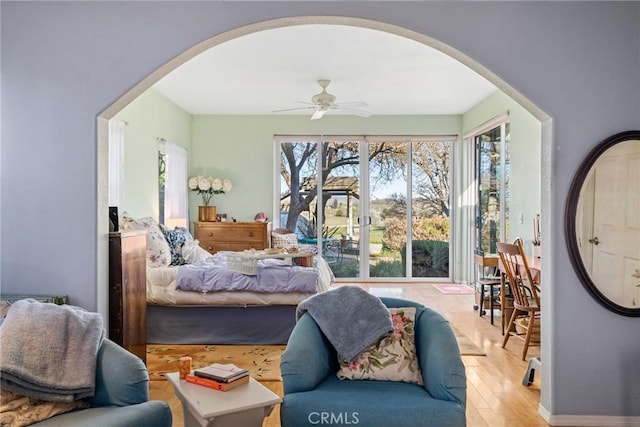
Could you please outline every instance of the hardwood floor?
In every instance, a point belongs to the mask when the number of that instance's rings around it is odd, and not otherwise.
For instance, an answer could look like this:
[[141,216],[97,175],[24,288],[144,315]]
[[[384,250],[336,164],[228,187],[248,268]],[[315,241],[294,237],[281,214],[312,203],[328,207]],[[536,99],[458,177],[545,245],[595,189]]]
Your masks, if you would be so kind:
[[[540,374],[536,373],[534,383],[528,387],[523,386],[521,382],[528,363],[521,360],[522,341],[511,338],[505,349],[501,348],[502,339],[499,314],[495,317],[494,325],[490,325],[489,316],[480,318],[477,311],[473,311],[474,295],[443,294],[430,284],[421,283],[401,284],[388,283],[384,284],[358,284],[379,296],[392,296],[418,301],[439,311],[458,329],[486,352],[487,356],[463,356],[467,377],[467,427],[491,427],[506,426],[510,427],[549,426],[538,414],[538,407],[540,395]],[[174,427],[183,427],[182,408],[169,383],[165,381],[151,381],[150,398],[168,401],[172,409]],[[279,427],[279,410],[277,406],[265,422],[262,427]],[[527,358],[539,356],[539,347],[530,347]],[[280,383],[267,384],[278,394],[282,394]]]

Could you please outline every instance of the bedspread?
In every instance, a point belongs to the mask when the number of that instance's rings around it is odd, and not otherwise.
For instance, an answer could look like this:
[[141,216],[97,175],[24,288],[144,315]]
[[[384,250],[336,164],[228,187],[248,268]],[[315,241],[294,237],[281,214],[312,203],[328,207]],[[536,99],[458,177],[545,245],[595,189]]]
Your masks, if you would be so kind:
[[257,276],[246,275],[234,270],[227,268],[225,258],[220,256],[214,256],[201,263],[181,266],[178,271],[176,282],[176,288],[185,291],[196,291],[205,293],[227,291],[276,292],[292,292],[315,293],[319,278],[318,268],[313,267],[302,267],[289,265],[280,260],[271,259],[259,260],[257,270]]

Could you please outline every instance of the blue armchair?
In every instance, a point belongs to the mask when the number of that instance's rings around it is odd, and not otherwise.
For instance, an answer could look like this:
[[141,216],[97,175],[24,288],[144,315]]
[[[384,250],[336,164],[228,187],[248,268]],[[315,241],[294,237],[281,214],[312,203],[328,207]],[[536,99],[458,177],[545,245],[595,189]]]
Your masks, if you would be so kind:
[[148,372],[143,362],[136,356],[130,353],[110,340],[105,339],[99,349],[96,372],[96,394],[88,400],[91,407],[58,415],[33,425],[38,427],[53,426],[63,426],[67,427],[80,426],[139,427],[172,427],[172,415],[168,404],[163,401],[149,401],[148,383],[149,379]]
[[455,335],[447,320],[437,312],[418,303],[396,298],[380,298],[387,307],[416,307],[416,350],[425,386],[400,382],[357,380],[339,380],[336,375],[338,365],[336,352],[309,314],[302,315],[294,328],[281,361],[284,396],[281,408],[281,427],[297,427],[322,424],[345,425],[356,424],[372,427],[392,425],[396,427],[407,426],[462,427],[466,426],[466,376]]

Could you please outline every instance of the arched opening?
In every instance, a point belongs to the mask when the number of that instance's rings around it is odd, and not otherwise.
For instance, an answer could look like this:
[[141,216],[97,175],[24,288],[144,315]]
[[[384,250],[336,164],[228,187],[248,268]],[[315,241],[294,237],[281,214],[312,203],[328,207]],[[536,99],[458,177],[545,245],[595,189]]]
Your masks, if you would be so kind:
[[[338,17],[305,17],[303,18],[285,18],[249,25],[212,37],[189,49],[171,60],[150,75],[99,115],[98,120],[98,243],[98,278],[97,303],[98,309],[106,318],[108,303],[107,296],[107,238],[108,226],[107,179],[108,175],[107,146],[107,133],[108,121],[127,105],[166,75],[184,63],[209,49],[241,36],[261,31],[283,27],[311,24],[346,25],[379,30],[407,38],[439,50],[472,69],[495,85],[505,94],[514,100],[542,123],[542,145],[548,147],[550,143],[550,117],[520,93],[483,66],[457,50],[428,36],[403,28],[380,22],[361,19]],[[543,222],[542,229],[549,230],[544,221],[547,203],[543,198],[541,204]],[[543,178],[545,165],[548,165],[548,160],[543,159]],[[548,186],[548,182],[543,182],[543,187]]]

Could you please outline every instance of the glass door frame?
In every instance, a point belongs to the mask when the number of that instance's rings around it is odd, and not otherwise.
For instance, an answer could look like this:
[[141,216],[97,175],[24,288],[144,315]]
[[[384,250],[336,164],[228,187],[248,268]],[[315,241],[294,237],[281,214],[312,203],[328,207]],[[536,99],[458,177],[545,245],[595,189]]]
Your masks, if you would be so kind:
[[468,132],[464,136],[464,140],[468,162],[467,166],[470,192],[469,197],[469,207],[465,211],[469,219],[470,229],[467,235],[466,253],[467,261],[467,283],[474,283],[476,274],[474,260],[474,256],[478,247],[476,238],[477,234],[477,217],[479,184],[476,173],[477,159],[477,152],[476,145],[477,137],[489,131],[499,127],[501,134],[501,153],[500,166],[502,171],[500,179],[500,186],[503,191],[503,196],[500,201],[500,234],[502,241],[508,240],[507,229],[507,221],[506,214],[508,207],[507,201],[504,195],[504,189],[506,185],[506,177],[505,173],[506,157],[508,146],[506,127],[510,122],[509,112],[507,111],[489,120]]
[[[406,273],[404,277],[371,277],[370,272],[370,206],[369,146],[372,141],[365,136],[352,135],[347,137],[343,136],[300,135],[300,142],[315,142],[320,151],[323,143],[340,138],[344,138],[350,141],[359,143],[359,210],[357,219],[359,230],[359,277],[336,278],[337,282],[397,282],[420,281],[426,282],[449,281],[455,276],[454,271],[455,265],[452,261],[455,254],[456,241],[455,218],[457,199],[453,193],[448,194],[450,198],[449,229],[449,277],[413,277],[412,266],[413,223],[412,219],[413,193],[413,172],[412,143],[426,140],[450,143],[450,165],[448,177],[450,189],[455,189],[456,149],[459,138],[451,135],[433,136],[407,136],[405,141],[408,145],[405,161],[406,165],[406,199],[407,207],[405,219],[407,232],[405,237],[406,243],[405,269]],[[317,225],[316,230],[318,253],[323,253],[322,226],[324,222],[324,212],[317,207],[323,207],[322,174],[322,162],[323,156],[317,155],[317,182],[320,187],[317,192],[316,201],[316,211]],[[280,168],[276,166],[274,176],[274,211],[274,218],[280,218]],[[288,136],[281,137],[274,135],[274,165],[280,162],[281,143],[290,142],[296,137]],[[374,137],[375,140],[385,139],[383,135]],[[398,137],[389,136],[390,139],[396,139]]]

